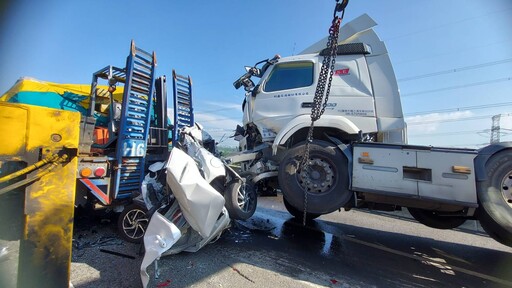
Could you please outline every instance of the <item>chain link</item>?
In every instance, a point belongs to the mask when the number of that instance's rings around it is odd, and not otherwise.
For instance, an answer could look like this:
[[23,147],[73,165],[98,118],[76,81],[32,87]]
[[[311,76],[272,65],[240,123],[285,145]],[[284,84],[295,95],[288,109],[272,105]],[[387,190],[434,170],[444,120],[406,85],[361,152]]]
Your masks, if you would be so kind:
[[[310,162],[310,145],[313,141],[314,124],[322,115],[324,113],[327,106],[330,92],[336,59],[338,43],[339,30],[344,12],[344,7],[342,11],[338,10],[339,0],[337,2],[334,13],[334,17],[329,32],[328,40],[326,46],[329,51],[328,55],[324,56],[316,88],[311,111],[311,123],[307,135],[304,155],[298,167],[298,172],[303,181],[309,178],[309,172],[308,170]],[[304,227],[306,224],[308,195],[308,191],[304,189],[303,225]],[[336,16],[336,12],[343,12],[341,17]]]

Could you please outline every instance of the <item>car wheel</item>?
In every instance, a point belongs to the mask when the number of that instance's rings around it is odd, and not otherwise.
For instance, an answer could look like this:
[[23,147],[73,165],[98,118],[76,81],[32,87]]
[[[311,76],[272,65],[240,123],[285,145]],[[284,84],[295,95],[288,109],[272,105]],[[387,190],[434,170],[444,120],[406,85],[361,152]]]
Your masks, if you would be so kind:
[[141,243],[143,239],[144,234],[149,223],[149,220],[147,216],[147,212],[146,208],[136,204],[132,204],[125,207],[118,219],[118,231],[123,239],[129,242],[134,243]]
[[253,186],[249,183],[244,182],[238,179],[236,179],[228,183],[224,196],[226,208],[230,216],[230,218],[238,220],[245,220],[251,217],[255,213],[257,205],[257,197],[256,192]]

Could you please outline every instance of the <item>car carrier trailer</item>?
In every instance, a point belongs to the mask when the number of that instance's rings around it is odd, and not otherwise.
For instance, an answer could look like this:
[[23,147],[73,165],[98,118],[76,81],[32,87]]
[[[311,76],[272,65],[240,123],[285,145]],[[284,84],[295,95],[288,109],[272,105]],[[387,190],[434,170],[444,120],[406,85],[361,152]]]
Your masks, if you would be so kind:
[[[141,49],[132,40],[124,68],[109,65],[93,73],[91,85],[61,84],[46,82],[28,78],[22,78],[6,93],[0,97],[0,102],[9,102],[13,105],[23,104],[79,112],[80,123],[76,125],[80,135],[77,154],[76,187],[73,191],[75,205],[95,209],[112,209],[120,213],[118,224],[120,234],[126,241],[141,242],[147,223],[146,210],[143,204],[132,199],[141,194],[141,185],[150,165],[167,159],[171,142],[177,138],[176,129],[193,125],[192,92],[192,81],[190,77],[179,75],[173,70],[172,85],[175,113],[174,126],[171,127],[167,111],[167,77],[163,75],[156,78],[156,55]],[[24,127],[27,131],[33,127]]]

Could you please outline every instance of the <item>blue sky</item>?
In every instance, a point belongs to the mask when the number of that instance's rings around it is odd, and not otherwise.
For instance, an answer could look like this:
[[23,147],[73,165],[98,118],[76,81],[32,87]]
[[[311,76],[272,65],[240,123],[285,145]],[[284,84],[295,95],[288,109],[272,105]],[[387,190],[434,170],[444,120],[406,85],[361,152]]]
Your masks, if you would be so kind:
[[[0,93],[6,92],[22,75],[58,83],[90,83],[92,73],[109,64],[123,67],[131,39],[142,49],[156,52],[158,62],[157,75],[171,75],[172,69],[193,79],[196,118],[219,141],[223,135],[229,136],[241,119],[242,91],[233,89],[232,82],[244,72],[243,67],[277,54],[284,56],[296,54],[327,35],[335,0],[185,1],[63,1],[37,1],[19,0],[3,2],[0,13]],[[345,16],[344,23],[367,12],[378,24],[376,31],[388,47],[400,88],[404,113],[409,126],[409,142],[413,144],[465,147],[479,147],[489,142],[492,115],[501,114],[502,140],[512,140],[512,0],[439,0],[421,1],[399,0],[350,0]],[[237,145],[232,141],[227,140],[224,145]]]

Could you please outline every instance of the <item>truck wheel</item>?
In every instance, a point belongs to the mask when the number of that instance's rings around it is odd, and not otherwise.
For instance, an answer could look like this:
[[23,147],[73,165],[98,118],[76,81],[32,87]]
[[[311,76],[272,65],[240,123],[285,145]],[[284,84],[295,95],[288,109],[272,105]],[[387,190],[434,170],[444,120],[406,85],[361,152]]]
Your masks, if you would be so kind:
[[419,222],[424,225],[432,228],[441,229],[452,229],[458,227],[464,223],[465,223],[466,219],[461,217],[439,216],[436,211],[433,211],[415,208],[407,208],[412,217]]
[[[302,220],[304,216],[304,212],[302,211],[300,211],[292,206],[287,200],[283,198],[283,200],[285,207],[290,214],[296,218]],[[319,217],[321,214],[310,213],[306,213],[306,221],[310,221]]]
[[345,156],[338,147],[328,142],[320,140],[314,140],[310,146],[308,171],[299,171],[299,166],[305,151],[305,144],[303,143],[291,148],[286,154],[281,162],[278,173],[278,180],[284,197],[292,207],[303,212],[304,202],[304,193],[307,193],[307,212],[314,214],[326,214],[334,211],[340,208],[348,202],[352,195],[348,188],[348,162]]
[[119,216],[117,226],[118,224],[118,231],[123,239],[129,242],[134,243],[141,243],[143,239],[144,234],[149,223],[149,219],[147,217],[147,212],[146,208],[136,204],[132,204],[125,207],[123,211]]
[[477,186],[479,205],[477,216],[483,229],[495,240],[507,246],[512,246],[512,150],[507,150],[494,155],[486,164],[486,180],[478,183]]
[[224,195],[226,208],[228,211],[230,218],[238,220],[245,220],[251,217],[255,212],[257,205],[257,196],[254,187],[250,184],[245,183],[240,180],[236,179],[228,183],[226,191]]

